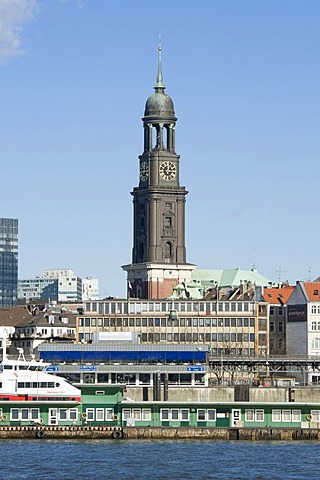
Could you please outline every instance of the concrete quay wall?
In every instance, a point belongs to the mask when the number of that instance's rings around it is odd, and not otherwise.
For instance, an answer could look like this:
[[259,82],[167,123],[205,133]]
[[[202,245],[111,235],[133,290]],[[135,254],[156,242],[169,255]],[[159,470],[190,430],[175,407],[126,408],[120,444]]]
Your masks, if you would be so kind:
[[123,431],[123,439],[172,439],[176,440],[189,439],[220,440],[275,440],[283,440],[287,441],[300,440],[320,440],[320,430],[316,429],[262,428],[220,428],[214,427],[210,428],[202,427],[193,428],[183,427],[125,427]]
[[0,427],[0,439],[28,439],[32,438],[41,440],[50,439],[119,439],[137,440],[142,439],[181,440],[185,439],[222,440],[246,440],[250,441],[271,440],[299,441],[306,440],[320,440],[320,429],[278,428],[245,428],[191,427],[110,427],[68,426],[70,427],[54,426],[43,426],[39,427],[29,426],[14,427],[8,426]]
[[23,439],[21,438],[56,439],[58,438],[63,439],[77,438],[90,439],[122,438],[123,434],[122,427],[118,427],[70,426],[4,426],[0,428],[0,439],[10,438],[11,439],[16,438]]

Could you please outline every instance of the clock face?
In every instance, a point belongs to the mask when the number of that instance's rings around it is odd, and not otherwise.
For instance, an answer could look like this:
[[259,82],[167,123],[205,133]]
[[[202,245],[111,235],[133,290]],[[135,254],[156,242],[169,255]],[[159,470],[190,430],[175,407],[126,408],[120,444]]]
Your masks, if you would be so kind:
[[142,162],[140,165],[140,177],[141,181],[146,181],[148,179],[149,173],[149,166],[147,162]]
[[169,181],[175,178],[176,174],[176,167],[174,163],[170,161],[165,161],[161,163],[159,169],[159,173],[161,178],[167,181]]

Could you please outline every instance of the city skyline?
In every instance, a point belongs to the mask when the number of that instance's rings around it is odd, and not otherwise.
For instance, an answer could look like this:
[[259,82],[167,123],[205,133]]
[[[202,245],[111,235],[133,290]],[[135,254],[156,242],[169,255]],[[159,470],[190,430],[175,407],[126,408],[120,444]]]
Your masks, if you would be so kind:
[[317,174],[320,149],[318,137],[319,113],[317,106],[319,78],[318,52],[320,9],[318,2],[283,1],[239,2],[202,1],[195,7],[191,1],[173,3],[166,1],[154,13],[146,1],[105,2],[100,0],[51,0],[47,2],[19,0],[13,4],[4,1],[0,8],[3,25],[0,40],[0,55],[3,95],[1,128],[2,164],[1,217],[19,218],[19,277],[33,277],[45,269],[70,267],[81,277],[91,276],[100,279],[100,297],[126,295],[126,277],[120,266],[131,261],[133,208],[130,192],[138,183],[138,158],[143,148],[143,128],[141,120],[146,100],[153,91],[156,78],[158,36],[162,36],[162,64],[166,91],[173,100],[177,117],[176,140],[177,152],[181,157],[181,182],[189,192],[186,207],[186,233],[187,261],[203,269],[257,268],[260,273],[274,281],[312,280],[320,275],[320,263],[313,248],[319,229],[317,225]]

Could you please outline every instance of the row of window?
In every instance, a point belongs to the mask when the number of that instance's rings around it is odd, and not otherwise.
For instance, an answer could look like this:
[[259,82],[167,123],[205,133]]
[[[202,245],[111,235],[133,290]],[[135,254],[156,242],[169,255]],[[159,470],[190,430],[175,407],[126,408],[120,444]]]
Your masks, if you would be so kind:
[[[179,409],[174,408],[170,409],[160,409],[160,421],[189,421],[190,417],[190,409]],[[196,413],[197,417],[197,421],[216,422],[216,409],[197,409]]]
[[87,421],[112,421],[114,420],[113,415],[114,417],[114,409],[112,408],[87,408],[85,412],[85,417]]
[[245,356],[254,356],[256,352],[255,353],[255,348],[244,348],[240,347],[234,348],[226,347],[228,348],[218,348],[212,347],[211,350],[211,356],[218,356],[225,355],[230,356],[228,355],[234,356],[238,355]]
[[56,410],[58,420],[65,421],[77,421],[78,417],[78,412],[77,408],[60,408]]
[[[170,409],[160,409],[160,421],[190,421],[190,410],[186,408],[179,409],[175,408]],[[85,417],[87,421],[114,421],[114,410],[111,408],[87,408],[85,412]],[[133,419],[137,421],[151,421],[151,409],[129,408],[122,409],[122,417],[123,421],[127,421],[129,419]],[[197,409],[197,420],[201,421],[216,422],[216,409]]]
[[[36,408],[14,408],[10,409],[10,420],[13,421],[39,421],[40,419],[40,409]],[[3,414],[3,413],[2,409],[0,409],[0,415],[2,418]]]
[[[136,374],[126,373],[91,373],[87,374],[69,373],[58,373],[57,374],[62,377],[73,383],[110,383],[124,383],[130,385],[142,384],[143,385],[151,385],[151,374],[143,373]],[[194,376],[194,383],[199,384],[204,383],[205,372],[200,374],[195,373],[177,374],[168,373],[168,384],[175,384],[190,385],[192,380],[192,376]],[[161,374],[161,382],[164,383],[164,374]]]
[[[272,409],[272,422],[280,422],[284,423],[291,422],[301,422],[301,410],[277,409]],[[160,421],[190,421],[190,410],[183,408],[181,409],[174,408],[170,409],[160,409]],[[132,418],[136,420],[142,420],[151,421],[151,409],[123,409],[122,414],[123,420],[127,420],[128,418]],[[264,422],[265,418],[265,413],[263,409],[245,409],[245,422]],[[216,409],[196,409],[196,415],[197,421],[215,422],[217,417]],[[320,422],[320,410],[311,410],[311,418],[313,422]]]
[[312,321],[311,324],[311,330],[316,331],[316,330],[320,330],[320,321],[316,322],[317,321]]
[[[184,301],[180,302],[146,302],[142,303],[133,301],[128,302],[85,302],[85,312],[97,312],[100,314],[138,314],[142,312],[168,312],[171,310],[176,310],[179,312],[202,312],[231,311],[255,311],[255,303],[251,302],[239,302],[235,301],[223,302],[188,302]],[[266,307],[263,305],[259,305],[259,311],[262,313],[266,311]]]
[[[173,408],[171,409],[160,409],[160,421],[189,421],[190,417],[190,410],[182,408],[182,409]],[[127,420],[130,418],[140,421],[151,421],[151,409],[122,409],[122,416],[123,420]],[[216,409],[197,409],[197,421],[216,421]]]
[[[12,408],[10,411],[10,421],[40,421],[40,409],[36,408]],[[160,421],[190,421],[190,410],[186,408],[167,408],[165,409],[160,409]],[[87,408],[85,412],[85,417],[87,421],[115,421],[114,408]],[[280,422],[284,423],[293,422],[301,422],[301,410],[279,409],[272,409],[272,422]],[[132,409],[122,409],[122,417],[124,421],[132,418],[138,421],[151,421],[151,409],[146,409],[132,408]],[[77,421],[78,417],[78,410],[75,408],[60,408],[56,409],[57,417],[60,421]],[[263,409],[245,409],[245,422],[264,422],[265,418],[265,413]],[[215,422],[217,417],[216,413],[216,409],[196,409],[196,415],[197,421],[211,422]],[[320,422],[320,410],[311,410],[310,415],[310,419],[314,422]],[[0,417],[3,415],[2,409],[0,409]]]
[[284,339],[282,338],[274,339],[276,338],[270,338],[269,341],[270,354],[277,353],[285,353],[285,347],[286,345]]
[[282,316],[284,315],[284,311],[285,311],[283,307],[280,307],[270,306],[270,316],[276,315],[278,316]]
[[[254,342],[255,338],[254,333],[230,333],[223,334],[209,333],[151,333],[141,333],[141,340],[143,343],[147,342],[151,343],[164,342],[178,342],[182,343],[187,342],[205,342],[209,343],[216,342],[235,342],[239,343],[246,342]],[[79,333],[79,341],[86,340],[84,341],[90,342],[93,338],[94,333]],[[259,334],[259,344],[266,344],[266,334]]]
[[136,409],[132,408],[134,409],[123,409],[122,412],[122,418],[124,421],[130,419],[128,418],[132,418],[138,421],[151,421],[151,409]]
[[[27,421],[40,422],[40,408],[10,408],[10,421]],[[77,421],[78,416],[78,412],[76,408],[61,408],[57,410],[57,416],[59,420],[64,421]],[[0,417],[3,414],[2,409],[0,409]]]
[[18,382],[18,388],[24,389],[27,388],[37,388],[35,389],[42,388],[50,388],[59,387],[60,385],[59,383],[51,382]]
[[[272,422],[301,422],[301,410],[295,410],[283,409],[285,410],[277,409],[273,409],[272,412]],[[260,409],[245,409],[245,422],[264,422],[264,414],[265,416],[264,410]],[[320,421],[320,411],[312,411],[311,414],[314,421]]]
[[314,314],[320,314],[320,305],[316,306],[317,305],[312,305],[311,308],[311,313]]
[[[203,318],[183,318],[185,317],[171,319],[167,317],[147,318],[122,318],[118,317],[114,318],[95,318],[85,317],[83,318],[79,318],[79,326],[82,327],[157,327],[225,327],[254,327],[255,323],[254,318],[213,318],[209,317]],[[266,319],[259,319],[259,327],[266,327]]]
[[[282,321],[277,323],[277,327],[278,333],[283,333],[284,331],[284,324]],[[269,331],[272,332],[276,332],[276,326],[274,321],[270,321],[269,326]]]

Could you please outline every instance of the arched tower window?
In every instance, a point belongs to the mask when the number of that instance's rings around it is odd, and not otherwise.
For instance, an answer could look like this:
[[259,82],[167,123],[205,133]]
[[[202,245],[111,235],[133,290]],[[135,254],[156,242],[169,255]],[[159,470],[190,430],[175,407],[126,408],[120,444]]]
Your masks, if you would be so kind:
[[165,245],[165,258],[170,258],[172,255],[172,246],[171,242],[166,242]]

